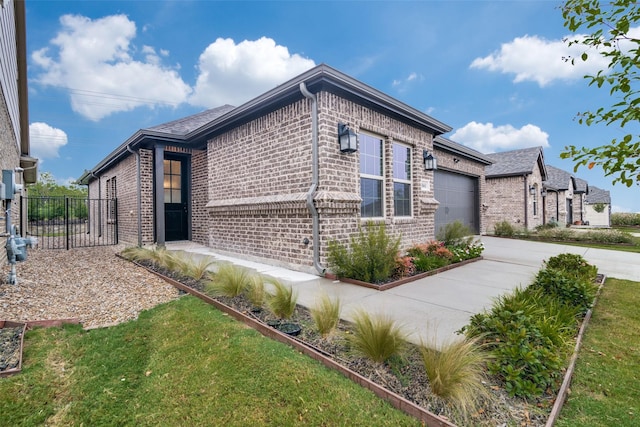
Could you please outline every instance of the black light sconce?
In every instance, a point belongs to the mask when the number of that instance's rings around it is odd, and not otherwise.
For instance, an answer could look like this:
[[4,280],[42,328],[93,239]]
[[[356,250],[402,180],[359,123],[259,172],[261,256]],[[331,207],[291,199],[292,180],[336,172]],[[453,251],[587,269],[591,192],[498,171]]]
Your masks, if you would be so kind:
[[547,196],[547,192],[546,189],[543,188],[541,191],[541,195],[543,198]]
[[536,187],[532,185],[529,189],[530,193],[532,196],[536,194]]
[[354,131],[350,129],[348,125],[338,123],[338,134],[340,150],[343,153],[352,153],[357,151],[358,147],[358,139],[357,135]]
[[429,171],[430,170],[437,170],[437,159],[431,154],[426,150],[423,150],[423,156],[424,166],[425,170]]
[[456,157],[453,157],[453,161],[455,165],[456,164],[459,163],[460,159]]

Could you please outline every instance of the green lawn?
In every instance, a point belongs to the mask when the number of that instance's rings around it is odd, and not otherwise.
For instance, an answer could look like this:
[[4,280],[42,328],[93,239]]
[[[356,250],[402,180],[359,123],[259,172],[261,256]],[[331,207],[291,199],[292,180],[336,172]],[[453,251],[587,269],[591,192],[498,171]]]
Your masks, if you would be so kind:
[[607,427],[636,426],[640,424],[640,283],[615,279],[608,279],[593,313],[578,359],[569,397],[562,410],[557,426],[598,426]]
[[143,313],[138,320],[109,328],[85,331],[78,326],[35,330],[27,333],[22,373],[0,380],[0,426],[81,426],[114,425],[123,426],[168,425],[210,426],[217,425],[241,426],[270,425],[276,426],[307,425],[394,426],[420,424],[356,384],[287,346],[270,340],[194,297],[185,297]]

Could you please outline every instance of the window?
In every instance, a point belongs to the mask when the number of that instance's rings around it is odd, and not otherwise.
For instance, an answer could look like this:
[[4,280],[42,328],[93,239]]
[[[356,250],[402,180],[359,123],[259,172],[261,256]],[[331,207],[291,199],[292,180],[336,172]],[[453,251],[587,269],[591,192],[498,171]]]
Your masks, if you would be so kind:
[[394,216],[411,216],[412,195],[411,186],[411,148],[407,146],[397,143],[393,143],[393,180],[394,202]]
[[117,191],[117,187],[116,176],[106,180],[106,185],[107,211],[107,222],[111,223],[115,222],[116,218],[116,205]]
[[536,216],[538,215],[538,188],[536,184],[533,188],[534,188],[534,191],[532,195],[533,209],[533,215]]
[[383,144],[381,139],[363,134],[359,134],[360,152],[360,174],[361,196],[362,200],[361,205],[361,216],[370,218],[383,217],[383,191],[384,185],[383,170]]
[[181,203],[181,161],[179,160],[164,160],[164,203]]

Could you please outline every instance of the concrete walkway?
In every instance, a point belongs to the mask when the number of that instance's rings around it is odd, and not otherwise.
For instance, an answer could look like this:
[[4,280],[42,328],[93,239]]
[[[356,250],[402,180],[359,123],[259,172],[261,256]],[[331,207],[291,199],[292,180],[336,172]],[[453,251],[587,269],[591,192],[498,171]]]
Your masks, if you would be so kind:
[[359,309],[391,316],[404,326],[412,342],[440,346],[445,342],[459,338],[455,332],[468,323],[471,316],[491,306],[495,298],[520,286],[529,285],[542,265],[544,260],[561,253],[577,253],[598,267],[599,271],[610,277],[640,281],[640,254],[482,236],[481,240],[485,246],[484,259],[432,276],[415,281],[383,292],[269,265],[221,255],[210,249],[190,242],[173,242],[167,244],[167,249],[195,254],[248,267],[262,274],[277,278],[290,285],[298,292],[298,303],[306,307],[311,307],[323,293],[340,298],[342,306],[342,318],[350,320],[354,312]]

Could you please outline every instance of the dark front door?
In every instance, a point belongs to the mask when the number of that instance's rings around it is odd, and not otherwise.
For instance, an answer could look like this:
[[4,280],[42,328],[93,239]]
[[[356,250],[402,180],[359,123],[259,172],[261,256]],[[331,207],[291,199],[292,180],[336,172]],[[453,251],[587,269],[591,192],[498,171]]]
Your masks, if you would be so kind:
[[572,224],[573,222],[573,204],[572,199],[566,199],[566,223],[568,224]]
[[188,160],[186,157],[168,154],[165,154],[164,165],[164,195],[165,217],[165,241],[189,240],[188,220],[189,216],[188,189],[187,181],[188,171]]

